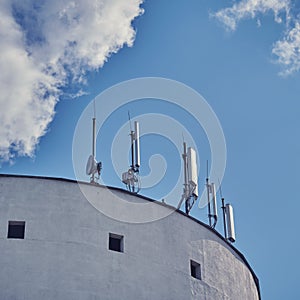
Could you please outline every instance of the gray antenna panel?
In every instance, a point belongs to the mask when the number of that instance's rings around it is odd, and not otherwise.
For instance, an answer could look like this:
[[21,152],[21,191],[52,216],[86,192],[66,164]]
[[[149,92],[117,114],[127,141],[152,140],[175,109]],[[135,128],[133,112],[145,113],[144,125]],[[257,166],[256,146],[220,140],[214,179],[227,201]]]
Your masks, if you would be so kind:
[[198,176],[197,165],[197,161],[196,156],[197,158],[196,152],[193,148],[189,147],[188,150],[187,156],[188,174],[189,183],[192,183],[193,186],[195,186],[193,193],[197,198],[198,196]]
[[233,208],[230,204],[226,204],[226,209],[227,223],[227,227],[228,235],[227,237],[229,241],[234,242],[235,242],[235,230],[234,223]]
[[211,183],[211,187],[212,201],[213,216],[217,217],[217,203],[216,192],[216,188],[214,183]]
[[136,167],[140,167],[140,143],[139,139],[140,137],[139,128],[139,124],[136,120],[134,123],[135,129],[135,165]]

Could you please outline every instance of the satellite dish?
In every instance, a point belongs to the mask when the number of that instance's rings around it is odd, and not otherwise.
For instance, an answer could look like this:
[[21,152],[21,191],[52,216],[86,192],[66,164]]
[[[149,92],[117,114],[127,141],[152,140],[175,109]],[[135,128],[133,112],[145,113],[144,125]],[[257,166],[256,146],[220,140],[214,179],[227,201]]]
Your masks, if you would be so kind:
[[97,171],[97,163],[94,157],[92,156],[94,155],[90,155],[87,162],[86,169],[86,174],[89,175],[95,174]]

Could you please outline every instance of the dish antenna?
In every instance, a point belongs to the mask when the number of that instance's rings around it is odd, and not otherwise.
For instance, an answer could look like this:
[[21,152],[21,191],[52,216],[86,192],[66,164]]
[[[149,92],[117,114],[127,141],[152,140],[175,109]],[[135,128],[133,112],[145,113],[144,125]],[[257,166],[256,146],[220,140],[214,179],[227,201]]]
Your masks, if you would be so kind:
[[[90,183],[97,183],[96,180],[98,180],[100,177],[102,167],[102,163],[101,162],[97,162],[95,157],[96,143],[96,118],[95,99],[94,102],[94,116],[92,120],[92,153],[89,157],[86,166],[86,174],[90,176]],[[98,173],[98,177],[95,177],[95,174]]]
[[177,208],[179,209],[181,206],[183,201],[185,201],[185,209],[187,215],[190,211],[196,201],[198,197],[198,174],[197,167],[196,152],[193,148],[189,147],[188,150],[185,142],[183,142],[183,152],[182,156],[184,163],[184,184],[183,193],[180,201]]
[[140,169],[140,140],[139,142],[140,137],[139,122],[135,121],[134,124],[134,131],[132,130],[131,125],[131,121],[129,112],[128,111],[128,116],[130,125],[130,129],[131,151],[131,165],[128,171],[123,173],[122,176],[122,181],[126,186],[129,191],[133,193],[138,193],[140,190],[139,167]]
[[97,163],[97,162],[93,156],[94,155],[90,155],[87,162],[86,169],[86,174],[89,175],[93,176],[94,174],[98,173],[98,175],[100,175],[102,167],[102,163],[101,162]]

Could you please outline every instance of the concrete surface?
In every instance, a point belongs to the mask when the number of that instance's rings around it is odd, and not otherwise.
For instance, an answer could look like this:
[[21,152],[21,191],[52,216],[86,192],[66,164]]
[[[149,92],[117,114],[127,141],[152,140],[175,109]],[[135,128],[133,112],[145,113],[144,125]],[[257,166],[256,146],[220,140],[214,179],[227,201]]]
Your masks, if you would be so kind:
[[[197,299],[216,300],[220,299],[253,300],[260,299],[253,275],[241,255],[217,234],[202,224],[178,212],[174,212],[168,207],[154,203],[156,210],[170,212],[169,216],[157,221],[140,224],[121,222],[108,217],[94,208],[85,198],[76,182],[64,180],[1,175],[0,183],[0,300],[39,300],[43,299],[68,300],[102,300],[125,299],[129,300],[164,299],[180,300],[187,299]],[[118,190],[113,193],[104,187],[85,185],[85,189],[93,193],[96,201],[114,201],[114,197],[123,197],[124,201],[138,203],[148,202],[144,199]],[[7,239],[8,221],[26,221],[25,239]],[[124,235],[124,253],[108,250],[108,241],[109,233]],[[201,265],[201,281],[190,276],[190,258]]]

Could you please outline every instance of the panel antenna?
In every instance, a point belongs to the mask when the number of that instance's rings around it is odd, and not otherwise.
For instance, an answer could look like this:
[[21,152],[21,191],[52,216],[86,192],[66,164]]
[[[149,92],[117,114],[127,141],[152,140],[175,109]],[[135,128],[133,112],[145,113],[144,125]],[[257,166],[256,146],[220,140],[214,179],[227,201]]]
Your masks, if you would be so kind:
[[182,156],[184,163],[184,184],[183,193],[180,201],[177,208],[180,208],[183,201],[185,202],[185,210],[186,214],[188,214],[196,201],[198,197],[198,180],[197,159],[196,151],[190,147],[187,150],[187,146],[185,142],[183,142],[183,152]]

